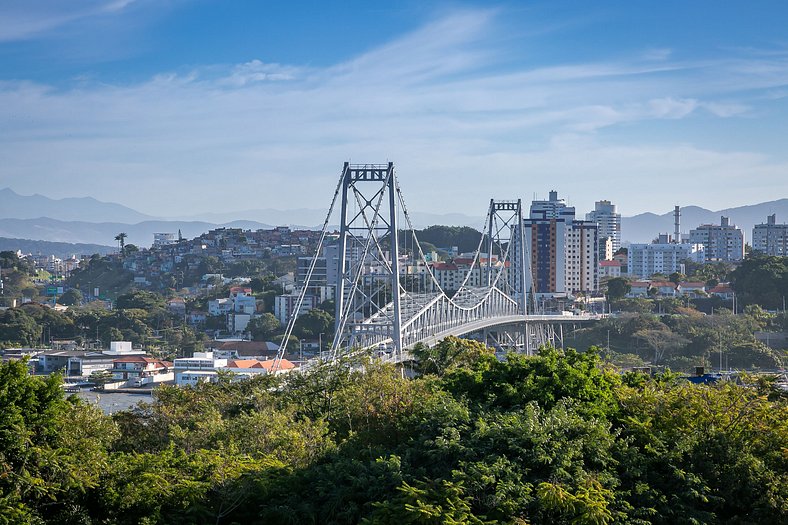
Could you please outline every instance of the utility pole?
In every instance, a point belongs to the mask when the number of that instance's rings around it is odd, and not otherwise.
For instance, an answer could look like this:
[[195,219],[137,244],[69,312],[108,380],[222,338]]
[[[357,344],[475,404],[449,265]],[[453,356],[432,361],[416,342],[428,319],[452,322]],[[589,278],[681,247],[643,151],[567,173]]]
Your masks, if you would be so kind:
[[722,371],[723,367],[723,356],[721,342],[721,333],[722,332],[718,331],[718,348],[720,356],[720,371]]

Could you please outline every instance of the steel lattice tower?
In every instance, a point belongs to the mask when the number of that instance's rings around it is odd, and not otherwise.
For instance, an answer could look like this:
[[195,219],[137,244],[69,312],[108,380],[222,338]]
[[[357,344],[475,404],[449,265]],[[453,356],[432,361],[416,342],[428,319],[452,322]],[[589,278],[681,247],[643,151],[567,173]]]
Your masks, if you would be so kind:
[[487,276],[487,287],[491,286],[493,273],[492,262],[492,255],[495,250],[499,250],[503,263],[509,263],[509,268],[504,268],[505,278],[498,285],[502,290],[517,299],[522,315],[527,315],[527,284],[529,280],[525,277],[530,271],[530,259],[527,255],[528,249],[525,242],[522,203],[520,199],[516,201],[497,201],[491,198],[487,221],[487,249],[488,253]]
[[[338,246],[338,275],[336,295],[336,329],[333,348],[368,348],[378,344],[390,344],[396,354],[402,352],[400,296],[400,273],[398,255],[398,196],[393,162],[383,165],[352,165],[345,162],[341,183],[341,201],[340,234]],[[379,269],[376,273],[369,272],[371,268]],[[368,322],[371,317],[376,322]]]

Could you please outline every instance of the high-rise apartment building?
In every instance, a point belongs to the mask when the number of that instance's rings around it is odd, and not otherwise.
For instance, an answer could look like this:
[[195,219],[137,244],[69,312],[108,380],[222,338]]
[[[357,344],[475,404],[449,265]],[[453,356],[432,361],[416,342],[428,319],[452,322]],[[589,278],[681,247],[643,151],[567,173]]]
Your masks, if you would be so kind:
[[[598,225],[598,239],[609,238],[611,241],[613,254],[621,248],[621,214],[617,213],[616,206],[607,200],[602,200],[595,203],[595,209],[586,215],[586,220],[594,222]],[[599,256],[602,261],[605,254],[600,252]]]
[[530,254],[531,262],[531,271],[526,277],[526,287],[536,293],[544,294],[551,293],[566,293],[566,253],[567,231],[575,217],[575,208],[567,206],[564,199],[559,199],[557,191],[550,191],[549,200],[533,201],[530,208],[529,218],[524,220],[525,229],[524,238]]
[[704,246],[705,258],[708,261],[724,261],[728,262],[737,261],[741,261],[744,257],[744,235],[742,230],[730,223],[729,218],[722,216],[719,225],[708,224],[702,225],[695,229],[691,230],[689,240],[690,244],[701,244]]
[[597,251],[598,245],[597,225],[590,221],[575,221],[575,208],[566,205],[565,199],[559,199],[557,191],[551,191],[547,201],[533,201],[530,208],[529,218],[524,220],[525,227],[524,238],[531,261],[531,272],[526,276],[528,289],[540,294],[558,294],[596,291],[598,287]]
[[596,291],[598,287],[598,226],[594,221],[572,221],[571,227],[567,233],[566,272],[566,288],[569,292],[576,293],[580,292],[585,293]]
[[788,256],[788,224],[776,224],[776,214],[772,214],[767,217],[767,222],[764,224],[755,225],[753,229],[752,246],[753,250],[767,255],[776,256]]

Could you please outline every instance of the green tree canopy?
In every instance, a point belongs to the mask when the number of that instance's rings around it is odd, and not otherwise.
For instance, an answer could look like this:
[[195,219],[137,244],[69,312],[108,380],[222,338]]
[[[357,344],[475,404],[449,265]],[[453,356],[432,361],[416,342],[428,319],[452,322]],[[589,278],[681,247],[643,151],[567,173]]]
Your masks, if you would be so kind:
[[247,326],[247,330],[252,334],[252,338],[256,341],[269,341],[276,335],[281,334],[282,326],[278,319],[272,313],[264,313],[259,317],[251,320]]
[[294,326],[293,332],[298,338],[317,339],[321,333],[326,337],[333,335],[334,325],[334,318],[330,313],[318,308],[313,308],[308,312],[298,317]]
[[788,258],[757,254],[748,256],[732,274],[733,286],[739,300],[744,304],[758,304],[767,309],[774,309],[781,308],[784,298],[788,297]]
[[617,301],[623,299],[631,290],[631,286],[626,278],[616,277],[608,280],[607,283],[607,293],[608,301]]
[[116,302],[117,309],[140,309],[150,311],[156,309],[164,309],[166,305],[163,297],[158,293],[146,291],[135,291],[119,296]]
[[33,317],[29,315],[21,308],[12,308],[0,312],[0,343],[7,346],[14,345],[34,346],[41,336],[42,329]]
[[459,368],[472,367],[484,356],[490,356],[494,355],[494,350],[479,342],[451,337],[447,337],[431,348],[421,344],[416,345],[411,352],[416,360],[416,369],[419,373],[441,376],[453,369]]
[[71,288],[62,295],[57,299],[57,303],[66,306],[80,306],[82,302],[83,297],[81,292],[77,289]]

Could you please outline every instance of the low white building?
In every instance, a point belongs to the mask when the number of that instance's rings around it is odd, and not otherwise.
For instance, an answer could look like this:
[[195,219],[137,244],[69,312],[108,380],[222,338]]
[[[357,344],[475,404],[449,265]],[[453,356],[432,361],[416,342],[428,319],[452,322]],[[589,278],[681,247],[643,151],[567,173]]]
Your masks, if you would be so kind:
[[173,362],[173,367],[175,375],[175,380],[177,385],[194,385],[199,381],[216,375],[216,370],[227,366],[227,359],[222,358],[220,359],[215,358],[213,352],[195,352],[192,357],[176,358]]
[[147,356],[140,355],[138,356],[125,356],[117,358],[113,361],[113,366],[111,371],[114,379],[120,381],[132,381],[137,380],[134,386],[139,386],[145,383],[159,382],[173,379],[172,367],[172,363],[160,359]]
[[39,354],[39,369],[46,373],[62,370],[67,377],[88,377],[92,372],[109,370],[113,369],[113,361],[119,357],[126,356],[143,356],[145,351],[132,349],[132,342],[112,341],[109,350],[99,351],[71,350],[48,350]]
[[229,313],[227,320],[227,330],[232,334],[241,334],[246,332],[248,324],[254,316],[250,314],[242,313]]
[[177,238],[175,233],[154,233],[153,236],[154,237],[153,246],[154,248],[161,247],[177,243]]
[[668,242],[667,236],[661,235],[658,241],[650,244],[630,244],[628,251],[628,269],[630,274],[640,278],[647,278],[657,273],[668,275],[682,270],[682,264],[687,260],[698,263],[705,262],[704,244],[678,243]]
[[267,374],[273,374],[277,375],[290,372],[296,368],[295,364],[288,360],[282,359],[277,363],[275,359],[260,360],[254,359],[214,359],[212,351],[203,353],[195,353],[194,358],[180,358],[175,360],[175,376],[176,384],[180,386],[193,386],[201,382],[214,382],[218,380],[219,374],[222,371],[234,374],[234,379],[242,379]]
[[636,281],[630,283],[630,290],[627,294],[627,297],[633,298],[644,297],[648,297],[648,291],[650,287],[651,283],[647,281]]
[[252,315],[256,313],[256,300],[252,293],[251,288],[245,287],[233,287],[230,291],[230,300],[232,304],[232,312],[239,313],[248,314]]
[[[294,315],[297,302],[299,297],[298,293],[283,294],[275,297],[274,314],[281,323],[286,325],[292,315]],[[297,314],[299,316],[308,312],[317,306],[317,298],[307,294],[304,298]]]
[[187,370],[175,374],[177,386],[194,386],[202,382],[215,382],[218,377],[218,373],[214,370]]
[[605,278],[616,278],[621,276],[621,262],[614,260],[603,260],[599,262],[599,279],[601,280]]
[[681,295],[688,296],[706,296],[706,287],[705,283],[701,282],[680,282],[678,286],[678,291]]
[[228,298],[221,298],[208,301],[208,313],[213,316],[224,315],[228,314],[232,309],[232,301]]

